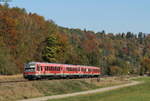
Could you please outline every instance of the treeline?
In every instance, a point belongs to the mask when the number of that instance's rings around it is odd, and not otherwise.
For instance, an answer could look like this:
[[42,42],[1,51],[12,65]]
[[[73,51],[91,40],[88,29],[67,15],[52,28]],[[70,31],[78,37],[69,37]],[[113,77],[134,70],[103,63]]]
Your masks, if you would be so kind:
[[31,61],[51,62],[60,63],[70,64],[89,65],[102,67],[103,73],[109,75],[115,75],[138,74],[149,74],[150,70],[150,34],[145,34],[141,32],[139,34],[135,34],[131,32],[114,34],[112,33],[105,33],[105,31],[94,33],[96,32],[86,30],[76,29],[72,29],[61,27],[57,25],[51,20],[46,20],[41,16],[35,13],[27,13],[25,9],[21,9],[16,7],[10,8],[6,5],[0,5],[0,75],[21,73],[23,70],[24,63]]

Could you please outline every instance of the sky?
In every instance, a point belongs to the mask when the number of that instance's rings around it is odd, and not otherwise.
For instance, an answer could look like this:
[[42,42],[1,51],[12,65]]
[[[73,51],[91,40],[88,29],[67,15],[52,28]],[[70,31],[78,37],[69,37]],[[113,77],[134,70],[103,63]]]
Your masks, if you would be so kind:
[[18,6],[16,7],[24,8],[29,12],[36,13],[45,17],[46,20],[50,19],[60,26],[71,28],[78,28],[83,29],[92,30],[96,32],[104,30],[108,33],[112,32],[113,33],[126,32],[130,31],[135,33],[142,32],[146,33],[150,33],[150,0],[14,0],[10,2],[9,3],[11,7],[13,7]]

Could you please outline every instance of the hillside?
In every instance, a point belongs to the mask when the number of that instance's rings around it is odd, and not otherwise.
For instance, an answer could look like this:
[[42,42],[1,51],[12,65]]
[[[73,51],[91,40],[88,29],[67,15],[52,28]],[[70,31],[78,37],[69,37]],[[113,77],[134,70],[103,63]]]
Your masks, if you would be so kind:
[[44,17],[39,15],[35,13],[27,13],[25,9],[23,9],[16,7],[11,8],[6,5],[0,5],[0,41],[1,45],[0,46],[0,75],[13,74],[22,73],[24,64],[30,61],[42,61],[60,63],[72,64],[89,65],[98,66],[103,68],[103,73],[110,75],[133,74],[140,74],[149,73],[150,69],[150,35],[139,32],[139,34],[135,34],[131,32],[123,33],[105,33],[105,31],[94,33],[96,32],[86,30],[65,28],[57,25],[51,20],[45,20]]

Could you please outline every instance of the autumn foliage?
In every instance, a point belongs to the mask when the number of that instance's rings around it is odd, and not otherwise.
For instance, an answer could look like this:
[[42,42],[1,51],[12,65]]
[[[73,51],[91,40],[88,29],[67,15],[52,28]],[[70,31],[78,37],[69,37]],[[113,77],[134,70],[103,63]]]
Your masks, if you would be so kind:
[[135,34],[131,32],[123,33],[106,33],[105,31],[94,33],[96,32],[86,30],[65,28],[57,25],[51,20],[45,20],[44,17],[39,15],[35,13],[27,13],[25,9],[18,8],[16,7],[10,8],[4,5],[0,5],[0,74],[11,74],[22,73],[24,64],[30,61],[50,62],[71,64],[88,65],[97,66],[102,67],[103,73],[109,75],[116,75],[139,74],[144,74],[149,73],[150,61],[150,34],[145,34],[141,32],[139,34]]

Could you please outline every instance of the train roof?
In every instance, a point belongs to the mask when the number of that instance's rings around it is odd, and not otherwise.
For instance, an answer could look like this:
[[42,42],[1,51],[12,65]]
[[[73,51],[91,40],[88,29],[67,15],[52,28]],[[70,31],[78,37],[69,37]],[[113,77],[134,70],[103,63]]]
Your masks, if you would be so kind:
[[73,66],[74,66],[87,67],[88,68],[89,67],[100,68],[95,66],[91,66],[79,65],[67,64],[54,63],[42,62],[30,62],[27,64],[44,64],[42,63],[47,64],[49,64],[60,65]]

